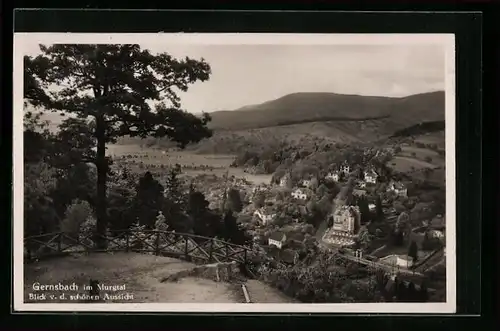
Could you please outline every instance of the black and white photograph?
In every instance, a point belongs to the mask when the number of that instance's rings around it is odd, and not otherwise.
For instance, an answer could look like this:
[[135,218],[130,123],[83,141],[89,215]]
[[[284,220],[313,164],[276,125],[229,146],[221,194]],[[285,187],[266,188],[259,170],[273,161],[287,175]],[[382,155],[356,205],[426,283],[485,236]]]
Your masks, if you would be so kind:
[[14,34],[14,310],[22,311],[285,312],[447,313],[456,311],[455,221],[455,50],[453,34],[245,34],[199,33],[124,34],[18,33]]

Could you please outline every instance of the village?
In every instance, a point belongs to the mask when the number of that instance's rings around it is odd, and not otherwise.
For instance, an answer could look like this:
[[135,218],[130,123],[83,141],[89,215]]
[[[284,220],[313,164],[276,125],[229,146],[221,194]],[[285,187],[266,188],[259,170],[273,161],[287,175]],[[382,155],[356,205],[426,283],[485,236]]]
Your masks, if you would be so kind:
[[[319,249],[339,252],[350,258],[386,265],[388,270],[396,269],[400,272],[408,271],[413,273],[431,268],[444,268],[445,242],[445,214],[436,212],[432,202],[420,195],[418,190],[408,190],[412,182],[383,177],[373,166],[363,166],[345,162],[337,166],[332,165],[327,173],[316,175],[308,175],[303,178],[294,177],[291,172],[268,184],[253,185],[245,180],[231,177],[228,184],[239,191],[242,198],[243,207],[238,216],[238,222],[253,239],[252,245],[265,250],[266,254],[279,264],[292,267],[307,256],[311,249]],[[222,194],[222,187],[217,190],[207,183],[206,174],[203,183],[209,187],[207,199],[216,204]],[[212,174],[213,184],[220,184],[220,179]]]

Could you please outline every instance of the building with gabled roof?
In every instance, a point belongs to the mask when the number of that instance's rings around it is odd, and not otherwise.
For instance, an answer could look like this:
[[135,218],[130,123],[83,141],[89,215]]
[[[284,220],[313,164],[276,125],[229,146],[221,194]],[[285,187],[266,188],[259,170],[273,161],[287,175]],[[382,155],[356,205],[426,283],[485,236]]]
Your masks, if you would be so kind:
[[308,191],[298,188],[300,189],[297,189],[291,193],[292,197],[296,199],[303,200],[307,200],[308,197],[307,192]]
[[327,180],[338,182],[340,178],[340,173],[337,171],[332,171],[327,174],[325,178]]
[[407,188],[403,183],[396,181],[391,181],[387,187],[387,192],[394,192],[396,195],[404,197],[407,197]]
[[277,231],[278,232],[274,232],[269,236],[268,241],[269,246],[274,246],[280,249],[281,249],[287,238],[285,233]]
[[254,213],[254,215],[258,217],[262,224],[265,225],[269,224],[276,216],[276,214],[272,208],[268,207],[264,207],[257,209]]
[[286,187],[290,186],[292,181],[292,177],[290,172],[286,172],[284,176],[280,178],[280,186],[282,187]]
[[329,219],[332,225],[323,238],[324,241],[342,247],[347,247],[352,246],[355,244],[358,237],[360,226],[360,212],[357,206],[342,205],[335,208],[335,211],[329,215]]
[[364,179],[366,182],[367,183],[372,184],[376,184],[378,176],[378,174],[375,170],[371,169],[369,169],[364,172]]

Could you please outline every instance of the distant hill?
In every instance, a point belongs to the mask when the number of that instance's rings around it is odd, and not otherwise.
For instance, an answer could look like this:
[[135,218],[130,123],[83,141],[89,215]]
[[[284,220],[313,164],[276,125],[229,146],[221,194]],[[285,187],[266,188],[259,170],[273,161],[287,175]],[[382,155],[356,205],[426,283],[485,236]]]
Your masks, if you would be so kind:
[[248,106],[232,111],[219,111],[211,113],[212,119],[210,127],[216,130],[229,130],[234,131],[292,125],[315,122],[362,122],[377,122],[377,126],[381,128],[384,134],[390,135],[399,130],[424,122],[444,120],[445,112],[444,105],[445,95],[443,91],[413,95],[401,98],[380,97],[353,95],[346,95],[331,93],[296,93],[287,95],[278,99],[266,102],[258,105]]
[[[445,118],[445,91],[438,91],[399,98],[355,95],[345,95],[333,93],[294,93],[261,104],[245,106],[231,111],[218,111],[210,113],[212,120],[209,125],[215,132],[213,138],[204,141],[197,146],[208,152],[222,147],[226,151],[231,151],[235,148],[240,150],[241,146],[220,146],[230,144],[231,141],[240,140],[260,144],[270,139],[281,140],[285,138],[289,140],[300,141],[302,136],[316,136],[329,138],[329,140],[346,143],[357,141],[371,141],[389,137],[402,132],[408,128],[418,127],[421,123],[438,122],[443,122]],[[54,128],[65,118],[56,113],[49,112],[44,117],[52,122]],[[144,143],[138,139],[125,137],[119,143]]]

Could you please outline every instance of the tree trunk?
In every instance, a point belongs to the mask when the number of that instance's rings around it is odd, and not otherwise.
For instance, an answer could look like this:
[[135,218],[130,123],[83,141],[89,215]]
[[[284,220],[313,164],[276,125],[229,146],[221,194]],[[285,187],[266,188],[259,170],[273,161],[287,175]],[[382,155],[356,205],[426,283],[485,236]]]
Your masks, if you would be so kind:
[[107,171],[107,165],[105,151],[105,125],[103,115],[96,117],[96,127],[97,149],[96,157],[97,177],[97,189],[96,218],[96,233],[95,242],[98,249],[102,249],[106,248],[107,244],[105,237],[107,225],[106,191]]

